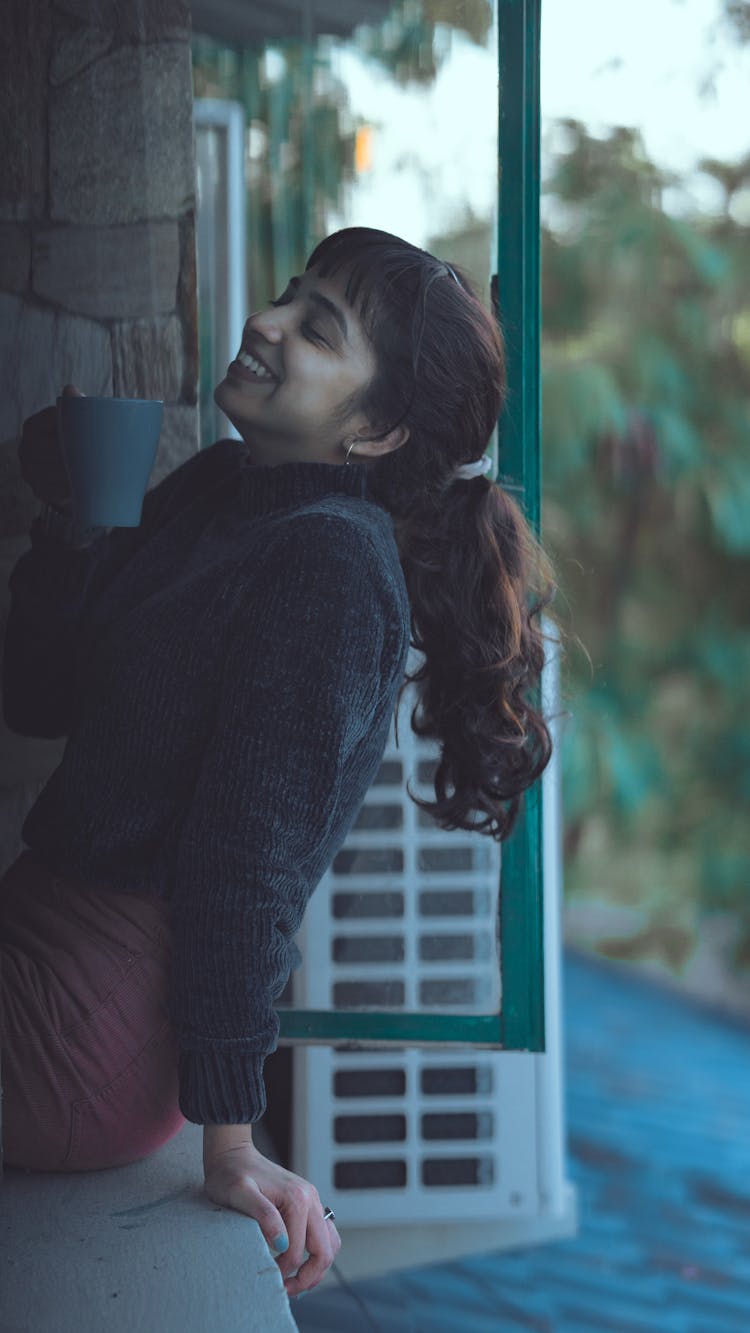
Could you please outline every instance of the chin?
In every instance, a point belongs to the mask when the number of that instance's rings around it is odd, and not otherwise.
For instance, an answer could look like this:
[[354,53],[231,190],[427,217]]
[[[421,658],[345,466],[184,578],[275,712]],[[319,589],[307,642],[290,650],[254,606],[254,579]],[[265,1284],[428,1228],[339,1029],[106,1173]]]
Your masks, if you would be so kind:
[[231,403],[233,397],[232,388],[227,376],[217,384],[213,392],[213,399],[216,405],[225,411],[225,403]]
[[248,424],[246,417],[237,410],[237,391],[231,384],[227,377],[215,387],[213,394],[214,402],[243,437]]

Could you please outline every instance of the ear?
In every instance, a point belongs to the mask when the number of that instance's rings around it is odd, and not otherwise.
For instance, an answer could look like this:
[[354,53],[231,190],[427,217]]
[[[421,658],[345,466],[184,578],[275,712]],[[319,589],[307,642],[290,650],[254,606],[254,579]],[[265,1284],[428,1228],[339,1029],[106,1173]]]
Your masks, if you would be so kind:
[[356,443],[351,453],[361,458],[373,458],[382,456],[402,446],[409,438],[409,428],[402,423],[389,432],[384,438],[370,439],[358,434],[355,438]]

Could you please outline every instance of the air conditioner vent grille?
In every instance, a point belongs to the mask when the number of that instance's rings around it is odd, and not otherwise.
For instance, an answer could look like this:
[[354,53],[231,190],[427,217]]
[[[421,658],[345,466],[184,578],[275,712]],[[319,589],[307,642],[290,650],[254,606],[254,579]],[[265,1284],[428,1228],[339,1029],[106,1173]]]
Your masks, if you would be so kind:
[[[445,831],[422,817],[405,787],[431,798],[427,784],[436,765],[436,746],[412,733],[407,716],[413,702],[407,689],[402,697],[397,750],[393,726],[378,775],[344,844],[311,898],[298,939],[303,962],[294,975],[294,1004],[298,1008],[446,1013],[497,1013],[501,1003],[498,928],[500,848],[493,840],[466,830]],[[497,1052],[352,1047],[315,1046],[296,1047],[293,1057],[305,1095],[307,1124],[299,1170],[313,1179],[343,1223],[383,1222],[492,1217],[519,1207],[511,1203],[533,1169],[532,1148],[511,1142],[524,1136],[505,1106],[520,1101],[533,1104],[533,1067],[507,1052],[503,1057],[503,1082]]]

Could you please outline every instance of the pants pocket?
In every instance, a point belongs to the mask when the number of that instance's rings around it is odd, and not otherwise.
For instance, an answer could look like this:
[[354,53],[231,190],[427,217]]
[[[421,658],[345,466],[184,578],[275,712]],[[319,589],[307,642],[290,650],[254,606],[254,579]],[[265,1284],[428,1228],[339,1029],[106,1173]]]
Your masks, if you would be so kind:
[[126,1165],[148,1156],[176,1135],[186,1122],[179,1108],[177,1049],[171,1023],[167,1018],[134,1060],[121,1072],[95,1094],[72,1104],[68,1151],[60,1169],[69,1172],[105,1169]]

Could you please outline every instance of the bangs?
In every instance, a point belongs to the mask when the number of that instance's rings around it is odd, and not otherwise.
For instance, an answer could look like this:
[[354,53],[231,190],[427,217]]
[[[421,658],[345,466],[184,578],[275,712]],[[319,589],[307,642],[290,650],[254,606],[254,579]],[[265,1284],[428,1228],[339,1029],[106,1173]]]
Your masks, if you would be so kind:
[[433,258],[417,247],[387,232],[366,228],[346,228],[327,237],[314,249],[305,268],[316,267],[323,278],[345,274],[345,298],[359,316],[370,338],[374,335],[378,314],[387,302],[389,291],[394,285],[402,302],[408,291],[414,313],[418,307],[426,260]]
[[[446,331],[461,328],[468,336],[480,318],[483,326],[487,319],[464,273],[459,279],[443,260],[392,233],[365,227],[344,228],[323,239],[311,253],[305,269],[316,268],[322,278],[343,277],[345,300],[356,313],[383,367],[402,378],[403,395],[411,402],[415,396],[429,316],[433,329]],[[428,359],[434,362],[443,356],[434,336],[427,336]]]

